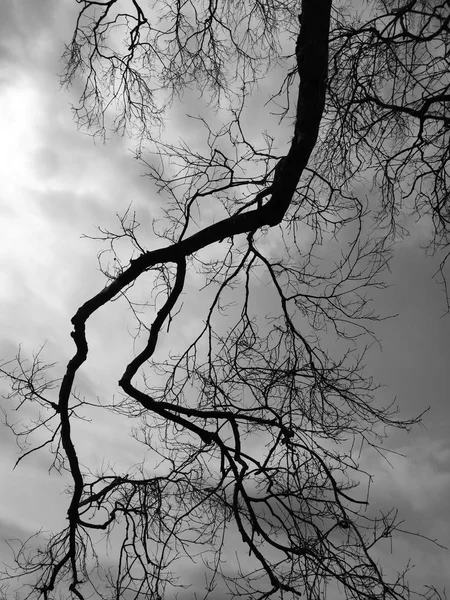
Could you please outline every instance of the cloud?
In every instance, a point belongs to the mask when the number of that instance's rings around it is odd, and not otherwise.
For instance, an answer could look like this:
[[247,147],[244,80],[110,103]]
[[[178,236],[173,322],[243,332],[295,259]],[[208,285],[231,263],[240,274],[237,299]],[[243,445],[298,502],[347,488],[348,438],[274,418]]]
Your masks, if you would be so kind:
[[363,465],[370,473],[374,473],[374,485],[371,491],[376,494],[376,504],[380,502],[409,508],[410,514],[418,513],[412,517],[414,521],[422,515],[443,515],[447,505],[447,498],[450,493],[450,447],[448,439],[432,439],[428,436],[414,437],[414,443],[407,446],[396,448],[396,454],[386,454],[387,460],[383,459],[374,451]]

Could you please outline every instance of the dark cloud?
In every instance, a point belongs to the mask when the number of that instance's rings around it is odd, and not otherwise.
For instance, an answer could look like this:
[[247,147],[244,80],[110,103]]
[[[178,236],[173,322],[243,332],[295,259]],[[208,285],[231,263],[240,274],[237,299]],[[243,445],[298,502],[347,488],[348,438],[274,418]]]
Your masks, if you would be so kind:
[[[379,381],[387,386],[381,393],[387,398],[397,398],[403,417],[418,414],[430,407],[423,420],[425,426],[434,439],[448,439],[447,422],[448,416],[448,390],[450,386],[448,363],[450,356],[448,342],[450,338],[450,319],[444,315],[446,305],[443,291],[433,278],[439,265],[439,257],[425,257],[423,251],[415,245],[405,242],[397,247],[392,265],[392,275],[389,279],[391,287],[376,296],[377,305],[386,314],[397,314],[395,318],[379,323],[375,329],[382,346],[381,352],[376,348],[370,353],[368,366]],[[401,435],[398,443],[404,443]]]
[[33,66],[33,69],[43,71],[48,63],[58,59],[58,55],[63,47],[63,40],[67,39],[72,15],[76,9],[73,3],[62,0],[41,0],[37,3],[33,0],[19,0],[21,1],[1,2],[0,7],[0,68],[6,69],[12,77],[15,70]]

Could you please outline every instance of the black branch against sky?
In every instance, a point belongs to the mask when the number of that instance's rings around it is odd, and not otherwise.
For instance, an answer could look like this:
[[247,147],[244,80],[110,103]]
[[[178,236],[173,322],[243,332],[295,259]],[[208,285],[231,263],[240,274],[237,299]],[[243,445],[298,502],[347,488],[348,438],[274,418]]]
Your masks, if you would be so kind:
[[[100,136],[110,129],[138,137],[138,156],[163,199],[164,231],[153,231],[163,239],[160,247],[151,251],[131,211],[120,218],[120,233],[99,229],[114,261],[112,270],[100,260],[108,285],[78,308],[72,320],[75,351],[60,382],[47,377],[50,368],[38,353],[29,364],[21,355],[0,367],[12,387],[8,400],[35,405],[38,415],[27,424],[7,421],[23,448],[19,462],[37,450],[50,449],[53,469],[68,472],[72,478],[66,528],[42,541],[40,535],[18,547],[15,568],[5,571],[5,580],[22,578],[27,598],[60,598],[154,599],[194,597],[179,572],[187,562],[203,570],[203,588],[196,597],[306,598],[403,599],[411,595],[404,572],[385,574],[373,550],[402,527],[395,511],[380,515],[371,510],[367,493],[355,489],[367,477],[358,461],[365,448],[377,448],[389,428],[409,429],[419,418],[397,419],[395,405],[381,406],[372,379],[365,374],[364,356],[373,323],[380,318],[371,305],[371,290],[382,290],[393,241],[405,231],[408,216],[430,220],[429,248],[441,254],[443,287],[448,243],[449,98],[450,4],[437,1],[346,3],[327,0],[246,1],[158,2],[80,0],[74,35],[65,52],[64,83],[83,82],[80,103],[73,108],[79,125]],[[117,376],[123,399],[100,407],[133,420],[136,438],[158,459],[158,469],[141,463],[122,474],[109,468],[97,475],[81,464],[73,420],[82,419],[96,400],[79,396],[75,381],[89,354],[87,330],[91,316],[119,297],[137,320],[136,354]],[[165,139],[161,123],[173,104],[192,88],[226,118],[216,131],[203,116],[197,118],[206,138],[203,150]],[[158,340],[173,337],[193,273],[199,274],[210,295],[200,327],[182,347],[162,358]],[[246,116],[265,76],[276,81],[269,106],[279,108],[279,132],[272,136],[262,125],[258,142],[246,132]],[[274,308],[268,316],[260,312],[257,285],[263,280]],[[152,278],[152,291],[143,299],[133,295],[143,279]],[[358,190],[369,178],[373,183],[370,200],[361,200]],[[124,259],[116,247],[125,239],[132,249]],[[152,310],[157,314],[149,327],[141,315]],[[272,234],[277,241],[275,251],[264,246]],[[221,258],[207,257],[214,244]]]

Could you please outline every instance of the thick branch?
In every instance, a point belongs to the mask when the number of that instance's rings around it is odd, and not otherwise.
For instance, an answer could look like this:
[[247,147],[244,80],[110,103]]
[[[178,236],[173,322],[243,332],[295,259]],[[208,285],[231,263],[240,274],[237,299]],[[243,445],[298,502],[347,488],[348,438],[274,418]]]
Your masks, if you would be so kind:
[[[328,35],[330,18],[331,0],[304,0],[302,4],[302,23],[296,51],[300,81],[295,130],[289,153],[277,165],[274,183],[271,188],[272,196],[267,204],[255,210],[244,213],[239,213],[212,225],[183,240],[168,247],[145,253],[131,263],[130,267],[121,274],[107,287],[80,307],[72,321],[74,328],[72,335],[78,350],[69,363],[61,386],[59,402],[62,441],[74,480],[74,492],[69,510],[69,519],[72,527],[70,554],[73,563],[75,556],[75,530],[78,519],[78,507],[82,492],[83,480],[71,435],[69,417],[69,402],[73,383],[76,372],[86,359],[88,350],[85,334],[85,324],[90,315],[116,295],[121,290],[136,279],[145,271],[157,264],[172,262],[178,263],[178,274],[176,286],[152,327],[149,343],[144,351],[129,366],[121,384],[124,390],[145,406],[151,401],[131,385],[131,380],[137,369],[153,352],[159,330],[177,298],[184,281],[184,265],[186,257],[224,238],[256,230],[264,226],[274,226],[281,222],[290,204],[301,174],[306,166],[317,139],[320,122],[324,106],[328,53]],[[183,417],[169,413],[160,406],[157,413],[184,426],[188,423]],[[207,432],[190,423],[190,429],[197,427],[196,433],[206,442]],[[74,584],[76,582],[76,570],[73,564]],[[148,409],[156,410],[152,402]]]
[[[302,4],[302,22],[296,49],[297,62],[300,79],[295,129],[289,152],[277,165],[270,200],[263,207],[244,213],[239,213],[212,225],[173,245],[145,253],[131,262],[130,266],[107,287],[80,307],[72,321],[74,328],[72,336],[77,346],[77,353],[70,362],[61,389],[61,407],[67,407],[75,372],[87,357],[87,344],[85,336],[85,324],[90,315],[107,302],[144,272],[157,264],[174,262],[180,265],[184,264],[186,257],[224,238],[253,231],[265,226],[274,226],[280,223],[287,211],[300,178],[316,142],[324,107],[328,58],[328,37],[330,20],[331,0],[304,0]],[[173,298],[178,297],[179,292],[172,294],[153,325],[149,343],[144,351],[129,366],[121,384],[124,390],[141,403],[149,404],[150,400],[131,385],[131,379],[140,365],[152,354],[160,327],[172,308]],[[65,446],[76,487],[82,479],[74,448],[70,438],[70,429],[66,421],[64,436]],[[182,417],[170,413],[171,420],[187,425]],[[158,406],[157,413],[168,418],[169,414]],[[205,432],[199,428],[198,434],[203,437]],[[155,409],[153,404],[147,408]],[[66,413],[63,409],[62,420]]]
[[324,108],[328,57],[328,38],[330,18],[331,0],[304,0],[302,4],[302,23],[296,50],[300,80],[294,136],[287,156],[281,159],[277,165],[275,179],[271,188],[272,192],[271,199],[263,207],[244,213],[238,213],[214,224],[171,246],[142,254],[139,258],[131,261],[131,265],[108,286],[81,307],[71,321],[77,330],[98,308],[110,300],[145,271],[158,264],[178,261],[208,246],[225,238],[253,231],[265,226],[275,226],[281,222],[290,204],[297,185],[317,140],[320,123]]

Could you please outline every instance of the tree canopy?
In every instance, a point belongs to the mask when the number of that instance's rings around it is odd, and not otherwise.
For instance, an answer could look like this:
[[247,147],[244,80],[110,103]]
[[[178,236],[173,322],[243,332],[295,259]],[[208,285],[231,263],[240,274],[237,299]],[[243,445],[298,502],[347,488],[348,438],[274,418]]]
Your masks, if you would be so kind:
[[[364,362],[365,349],[373,342],[372,324],[380,318],[372,301],[384,283],[395,239],[407,233],[411,219],[423,219],[429,232],[428,249],[441,255],[439,279],[446,293],[445,268],[449,242],[450,5],[448,1],[210,0],[174,2],[135,0],[80,0],[73,38],[65,49],[63,83],[82,90],[73,111],[80,127],[104,139],[111,130],[131,138],[149,182],[149,200],[159,211],[151,232],[142,230],[132,206],[119,220],[118,232],[100,227],[98,236],[106,245],[98,257],[107,284],[78,307],[72,320],[75,351],[59,382],[39,353],[29,362],[20,355],[0,367],[11,386],[9,401],[35,406],[35,419],[10,425],[23,447],[22,459],[37,451],[50,451],[51,468],[71,474],[66,528],[47,537],[28,540],[16,553],[16,567],[7,576],[22,576],[30,598],[180,599],[193,597],[183,567],[191,561],[202,564],[205,580],[201,598],[307,598],[404,599],[411,593],[404,573],[386,574],[373,549],[402,526],[395,511],[381,515],[369,509],[368,476],[359,460],[369,446],[383,452],[381,442],[391,428],[409,429],[421,416],[400,419],[395,405],[382,406]],[[77,394],[76,381],[89,353],[89,318],[118,297],[135,318],[135,329],[124,352],[123,372],[117,373],[119,395],[107,403]],[[100,474],[80,462],[74,425],[94,404],[129,419],[144,450],[135,467],[124,473],[107,466]],[[191,93],[196,95],[195,136],[171,140],[169,119]],[[186,334],[183,326],[188,318],[196,321]]]

